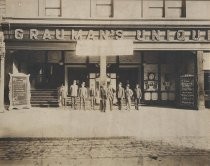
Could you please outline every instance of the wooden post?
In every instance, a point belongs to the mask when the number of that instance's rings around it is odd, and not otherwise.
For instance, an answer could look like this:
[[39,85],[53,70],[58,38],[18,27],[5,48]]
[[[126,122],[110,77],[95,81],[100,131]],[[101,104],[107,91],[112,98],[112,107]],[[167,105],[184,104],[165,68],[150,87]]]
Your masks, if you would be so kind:
[[205,106],[205,101],[204,94],[205,96],[204,85],[204,77],[203,62],[203,51],[197,51],[197,106],[198,110],[204,110]]
[[5,66],[5,46],[3,32],[0,32],[0,67],[1,65],[0,72],[0,112],[4,112],[5,108],[4,107],[4,83],[5,79],[4,74],[5,70],[4,72]]
[[100,58],[100,85],[105,85],[106,87],[107,82],[106,78],[107,80],[106,73],[106,56],[101,55]]

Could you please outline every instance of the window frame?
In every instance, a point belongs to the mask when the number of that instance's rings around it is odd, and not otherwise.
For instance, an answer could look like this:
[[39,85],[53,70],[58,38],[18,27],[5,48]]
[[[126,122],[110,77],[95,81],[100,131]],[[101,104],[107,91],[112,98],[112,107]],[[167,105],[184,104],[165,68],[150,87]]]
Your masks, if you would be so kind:
[[[98,0],[91,0],[92,5],[92,9],[94,12],[95,13],[92,12],[91,17],[100,18],[113,18],[114,16],[114,0],[110,0],[110,3],[98,3]],[[98,6],[102,7],[103,6],[110,6],[110,12],[111,10],[110,16],[106,16],[102,17],[104,16],[99,16],[97,13],[97,8]]]
[[[53,7],[47,6],[47,0],[44,0],[45,5],[44,9],[44,13],[46,17],[61,17],[62,15],[62,0],[57,0],[59,1],[59,5],[61,6],[57,7]],[[53,10],[56,9],[60,11],[59,13],[61,14],[57,15],[47,15],[47,12],[46,11],[51,9]]]
[[[147,7],[151,10],[154,9],[162,9],[162,16],[159,18],[172,18],[170,17],[169,17],[167,13],[168,13],[168,10],[173,9],[180,9],[181,11],[181,15],[178,17],[176,18],[186,18],[186,0],[178,0],[181,2],[181,6],[180,7],[176,6],[169,6],[168,3],[169,2],[173,0],[167,1],[169,0],[160,0],[156,1],[157,3],[158,1],[161,2],[162,5],[161,6],[155,5],[153,5],[149,4],[151,5]],[[144,2],[146,2],[146,0],[141,0]],[[151,2],[153,2],[156,0],[151,0]],[[143,12],[144,14],[144,11]]]

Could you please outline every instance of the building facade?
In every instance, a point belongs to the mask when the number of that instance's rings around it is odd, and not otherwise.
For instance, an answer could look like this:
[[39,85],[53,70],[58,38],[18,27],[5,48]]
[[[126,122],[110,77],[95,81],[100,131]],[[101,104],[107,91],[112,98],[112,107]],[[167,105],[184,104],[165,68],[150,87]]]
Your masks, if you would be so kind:
[[[58,88],[63,83],[68,90],[74,79],[79,83],[86,82],[87,86],[93,85],[97,89],[103,76],[106,82],[110,82],[115,89],[120,81],[124,86],[129,83],[132,89],[139,83],[143,94],[142,102],[146,104],[153,104],[172,105],[175,107],[181,107],[198,109],[202,109],[209,106],[210,74],[210,17],[208,10],[210,7],[210,1],[202,0],[5,0],[1,0],[1,13],[2,17],[1,24],[1,90],[1,106],[2,108],[9,103],[9,73],[21,73],[30,74],[30,84],[32,93],[35,94],[44,91],[47,93]],[[43,101],[35,100],[36,96],[31,96],[32,106],[40,106]],[[127,53],[132,49],[132,54]]]

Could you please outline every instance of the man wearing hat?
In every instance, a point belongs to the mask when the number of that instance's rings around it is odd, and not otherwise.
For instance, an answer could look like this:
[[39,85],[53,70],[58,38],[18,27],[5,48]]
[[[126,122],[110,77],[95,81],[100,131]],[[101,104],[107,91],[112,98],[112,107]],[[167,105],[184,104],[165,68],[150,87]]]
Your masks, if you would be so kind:
[[107,90],[105,85],[102,85],[100,88],[100,100],[101,98],[100,105],[101,111],[104,112],[106,111],[106,107],[107,95]]
[[117,89],[116,95],[118,103],[118,109],[121,110],[122,108],[122,102],[124,98],[125,94],[124,88],[122,87],[122,83],[120,82]]
[[136,83],[136,88],[134,89],[134,93],[135,105],[135,109],[138,110],[139,110],[140,98],[141,100],[142,94],[141,90],[138,83],[137,85]]
[[130,85],[128,84],[126,85],[125,94],[126,104],[127,110],[129,110],[130,112],[131,106],[131,97],[133,96],[133,92],[130,88]]
[[83,82],[79,90],[80,104],[80,109],[82,109],[82,106],[84,110],[86,110],[86,106],[85,108],[86,104],[86,100],[88,95],[87,90],[87,88],[85,86],[85,82]]
[[76,101],[78,94],[78,85],[76,84],[76,80],[74,80],[72,85],[70,87],[70,93],[72,105],[71,105],[73,109],[76,109]]

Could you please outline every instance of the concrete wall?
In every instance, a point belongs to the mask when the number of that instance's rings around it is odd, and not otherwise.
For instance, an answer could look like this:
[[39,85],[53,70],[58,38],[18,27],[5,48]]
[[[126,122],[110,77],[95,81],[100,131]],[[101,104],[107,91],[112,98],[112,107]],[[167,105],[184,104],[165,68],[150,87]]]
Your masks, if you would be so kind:
[[195,1],[191,0],[187,0],[186,6],[187,18],[203,19],[208,18],[209,20],[210,16],[209,12],[210,6],[210,1],[204,0]]
[[0,0],[0,20],[2,15],[3,17],[5,14],[6,3],[5,0]]
[[16,0],[6,0],[6,16],[9,17],[28,17],[26,18],[37,17],[39,15],[38,0],[20,0],[22,1]]

